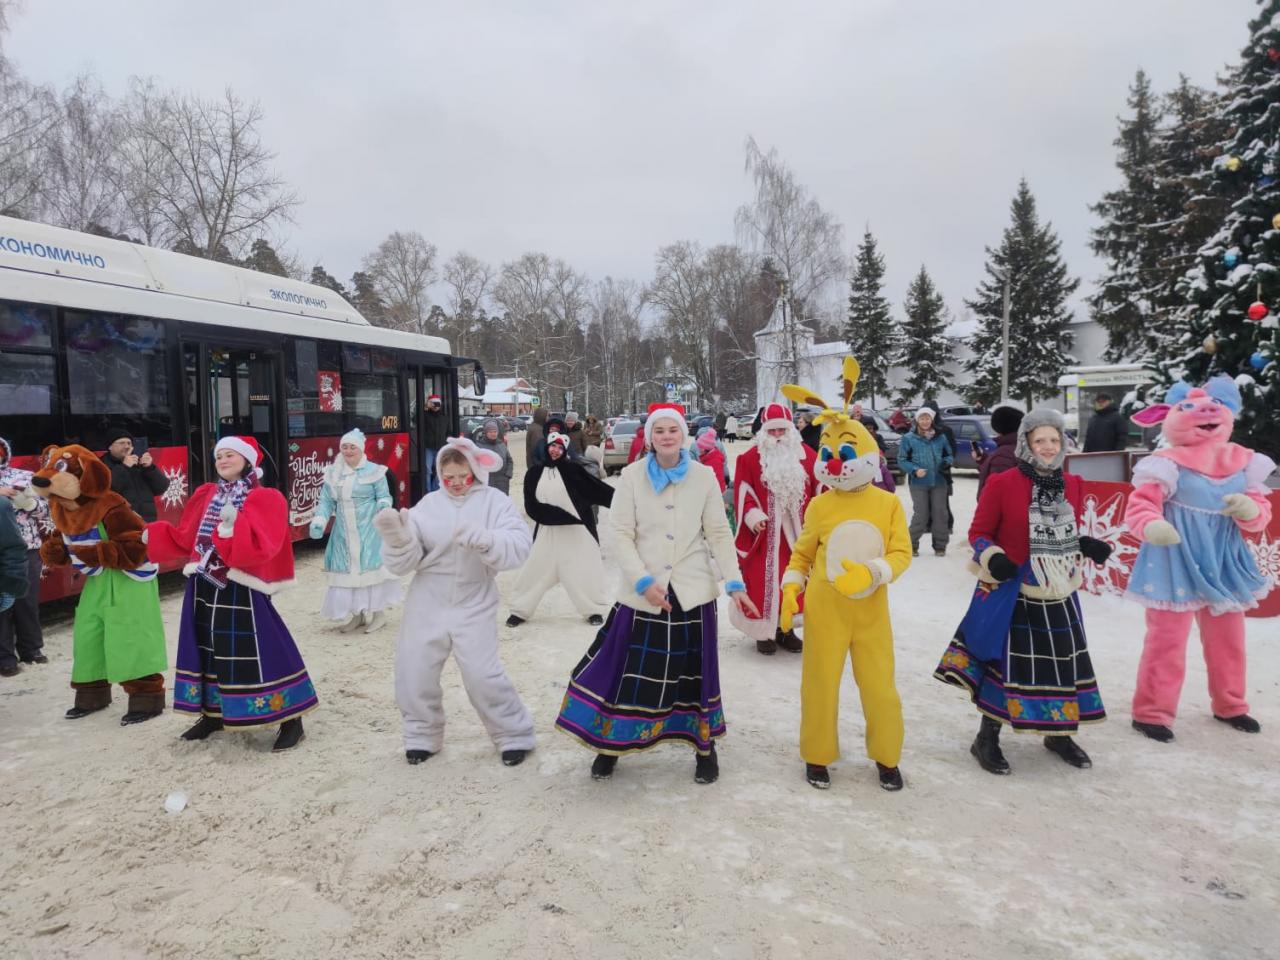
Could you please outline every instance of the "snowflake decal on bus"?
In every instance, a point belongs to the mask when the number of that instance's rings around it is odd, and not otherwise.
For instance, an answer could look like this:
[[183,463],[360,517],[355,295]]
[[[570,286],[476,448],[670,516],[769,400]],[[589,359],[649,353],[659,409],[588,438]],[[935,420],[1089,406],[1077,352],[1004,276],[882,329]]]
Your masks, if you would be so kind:
[[385,447],[385,439],[379,435],[376,442],[376,447],[379,452],[384,451]]
[[1272,540],[1264,533],[1260,538],[1247,540],[1261,574],[1274,583],[1280,584],[1280,541]]
[[166,490],[160,494],[161,501],[165,507],[180,507],[185,501],[188,494],[188,485],[186,473],[181,467],[163,468],[163,473],[169,483]]
[[1082,573],[1084,589],[1091,593],[1119,595],[1123,593],[1139,548],[1128,532],[1122,518],[1125,499],[1124,494],[1116,493],[1101,503],[1095,495],[1090,494],[1085,497],[1081,521],[1081,534],[1106,542],[1112,547],[1112,552],[1106,563],[1100,566],[1091,562],[1084,562]]

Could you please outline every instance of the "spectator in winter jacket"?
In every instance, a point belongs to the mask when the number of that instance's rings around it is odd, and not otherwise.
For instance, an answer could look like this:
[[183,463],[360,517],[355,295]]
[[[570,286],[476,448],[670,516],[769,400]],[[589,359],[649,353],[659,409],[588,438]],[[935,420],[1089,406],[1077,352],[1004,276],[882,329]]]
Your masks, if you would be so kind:
[[513,472],[513,460],[506,441],[506,431],[502,422],[495,418],[489,418],[483,423],[480,435],[475,442],[478,447],[490,450],[502,458],[503,464],[501,468],[490,473],[488,477],[489,485],[509,495],[509,487]]
[[127,430],[118,429],[107,433],[107,453],[101,458],[110,470],[112,491],[124,497],[131,509],[146,522],[154,522],[158,518],[154,499],[168,488],[169,482],[165,475],[154,463],[150,453],[146,452],[139,456],[133,453],[133,441]]
[[910,429],[911,421],[903,409],[897,408],[890,416],[887,421],[890,427],[895,431],[901,433],[905,433]]
[[859,421],[868,431],[876,442],[879,449],[883,451],[885,446],[884,441],[879,432],[879,425],[875,417],[868,412],[864,411],[862,404],[855,402],[850,411],[851,416]]
[[525,435],[526,449],[526,468],[534,463],[534,455],[545,436],[545,425],[549,414],[545,408],[539,407],[533,413],[532,421],[529,425]]
[[727,413],[723,411],[719,411],[715,416],[713,423],[719,439],[724,440],[727,435],[727,421],[728,417]]
[[586,447],[597,446],[601,446],[603,442],[604,429],[600,421],[593,415],[587,415],[582,431]]
[[40,580],[43,567],[39,551],[43,539],[42,527],[52,528],[46,499],[33,496],[30,491],[32,472],[12,466],[11,447],[4,438],[0,438],[0,499],[13,505],[13,516],[26,547],[26,554],[28,590],[8,610],[0,611],[0,675],[11,669],[17,673],[17,662],[43,664],[49,662],[43,651],[43,639],[39,605]]
[[700,463],[711,468],[715,473],[723,495],[726,488],[726,458],[717,441],[717,430],[713,427],[704,427],[698,433],[695,445],[695,450]]
[[979,462],[978,471],[978,496],[980,497],[985,484],[990,476],[1016,467],[1018,460],[1015,451],[1018,429],[1024,415],[1024,409],[1015,401],[1002,401],[996,405],[991,414],[991,425],[996,434],[996,448],[983,456]]
[[565,414],[564,427],[570,439],[573,450],[581,457],[585,452],[587,444],[582,424],[579,420],[576,413],[570,412]]
[[1100,393],[1095,397],[1094,412],[1088,423],[1083,453],[1126,450],[1128,443],[1128,425],[1125,419],[1114,405],[1112,397],[1106,393]]
[[907,477],[913,505],[913,514],[909,532],[912,540],[913,555],[918,555],[919,541],[926,529],[930,529],[935,555],[944,556],[949,537],[947,521],[949,511],[947,482],[945,472],[953,462],[952,449],[945,436],[934,428],[934,410],[923,406],[917,413],[914,428],[902,437],[899,447],[898,460]]
[[797,426],[803,443],[815,452],[819,449],[822,427],[814,423],[814,415],[808,411],[802,411],[797,417]]
[[640,425],[635,434],[631,443],[628,454],[628,465],[644,456],[646,452],[646,446],[644,426],[647,419],[647,413],[640,416]]
[[424,421],[423,435],[424,439],[423,450],[424,485],[427,492],[439,489],[439,479],[435,466],[436,455],[445,445],[448,439],[448,418],[442,408],[442,401],[440,395],[432,394],[427,398],[427,406],[423,413]]
[[[15,510],[8,498],[0,497],[0,615],[8,615],[15,603],[26,597],[30,588],[28,574],[28,551],[14,516]],[[0,664],[0,676],[11,677],[21,672],[13,648],[0,652],[5,658]]]

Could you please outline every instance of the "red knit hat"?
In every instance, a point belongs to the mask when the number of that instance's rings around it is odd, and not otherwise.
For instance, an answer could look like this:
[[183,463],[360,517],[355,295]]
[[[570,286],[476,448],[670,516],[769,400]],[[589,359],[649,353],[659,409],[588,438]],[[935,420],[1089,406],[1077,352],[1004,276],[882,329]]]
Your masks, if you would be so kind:
[[228,436],[218,440],[214,449],[214,456],[222,449],[231,450],[241,455],[254,470],[255,474],[260,478],[263,473],[259,465],[261,460],[261,447],[255,438],[251,436]]
[[655,424],[660,420],[669,420],[679,425],[685,441],[689,433],[683,405],[676,403],[653,403],[648,408],[648,416],[644,424],[644,433],[646,445],[651,446],[652,442],[652,431]]
[[767,405],[764,409],[761,420],[761,431],[782,428],[794,428],[794,422],[792,412],[788,406],[775,402]]

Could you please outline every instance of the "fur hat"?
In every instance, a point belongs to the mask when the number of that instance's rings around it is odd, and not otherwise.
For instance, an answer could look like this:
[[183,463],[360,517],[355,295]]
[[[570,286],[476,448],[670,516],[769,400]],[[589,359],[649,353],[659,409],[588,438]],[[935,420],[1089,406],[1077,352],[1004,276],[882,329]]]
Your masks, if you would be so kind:
[[676,423],[680,428],[682,435],[682,442],[688,439],[689,434],[688,425],[685,419],[683,406],[679,404],[667,403],[654,403],[648,409],[648,416],[644,423],[645,446],[652,446],[652,432],[655,425],[662,420],[666,420]]
[[365,449],[366,437],[364,433],[358,428],[353,428],[341,437],[339,446],[350,443],[358,447],[363,454]]
[[1047,465],[1049,469],[1057,469],[1062,466],[1067,452],[1065,433],[1065,420],[1062,413],[1050,407],[1040,407],[1032,410],[1024,416],[1017,429],[1017,439],[1015,447],[1015,454],[1020,460],[1037,467],[1045,466],[1032,452],[1029,445],[1029,434],[1039,427],[1048,426],[1055,428],[1063,442],[1058,454],[1052,463]]
[[999,435],[1016,432],[1026,412],[1022,404],[1015,400],[1003,400],[996,404],[991,413],[991,425],[994,432]]
[[937,416],[935,410],[927,406],[923,406],[914,413],[913,420],[917,420],[924,415],[928,415],[931,419],[936,420]]
[[259,465],[261,458],[261,449],[256,439],[251,436],[228,436],[218,440],[214,449],[214,457],[220,450],[230,450],[239,454],[247,461],[250,467],[254,468],[254,472],[260,479],[264,473]]

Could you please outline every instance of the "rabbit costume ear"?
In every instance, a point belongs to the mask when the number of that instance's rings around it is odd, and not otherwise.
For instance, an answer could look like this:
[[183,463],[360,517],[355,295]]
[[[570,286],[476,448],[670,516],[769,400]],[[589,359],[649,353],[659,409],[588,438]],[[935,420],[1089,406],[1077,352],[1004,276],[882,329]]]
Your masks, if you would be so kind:
[[[466,458],[477,481],[487,485],[489,473],[501,468],[503,464],[502,457],[493,451],[479,447],[468,438],[449,438],[444,449],[456,449]],[[440,474],[440,457],[436,457],[436,473]]]

